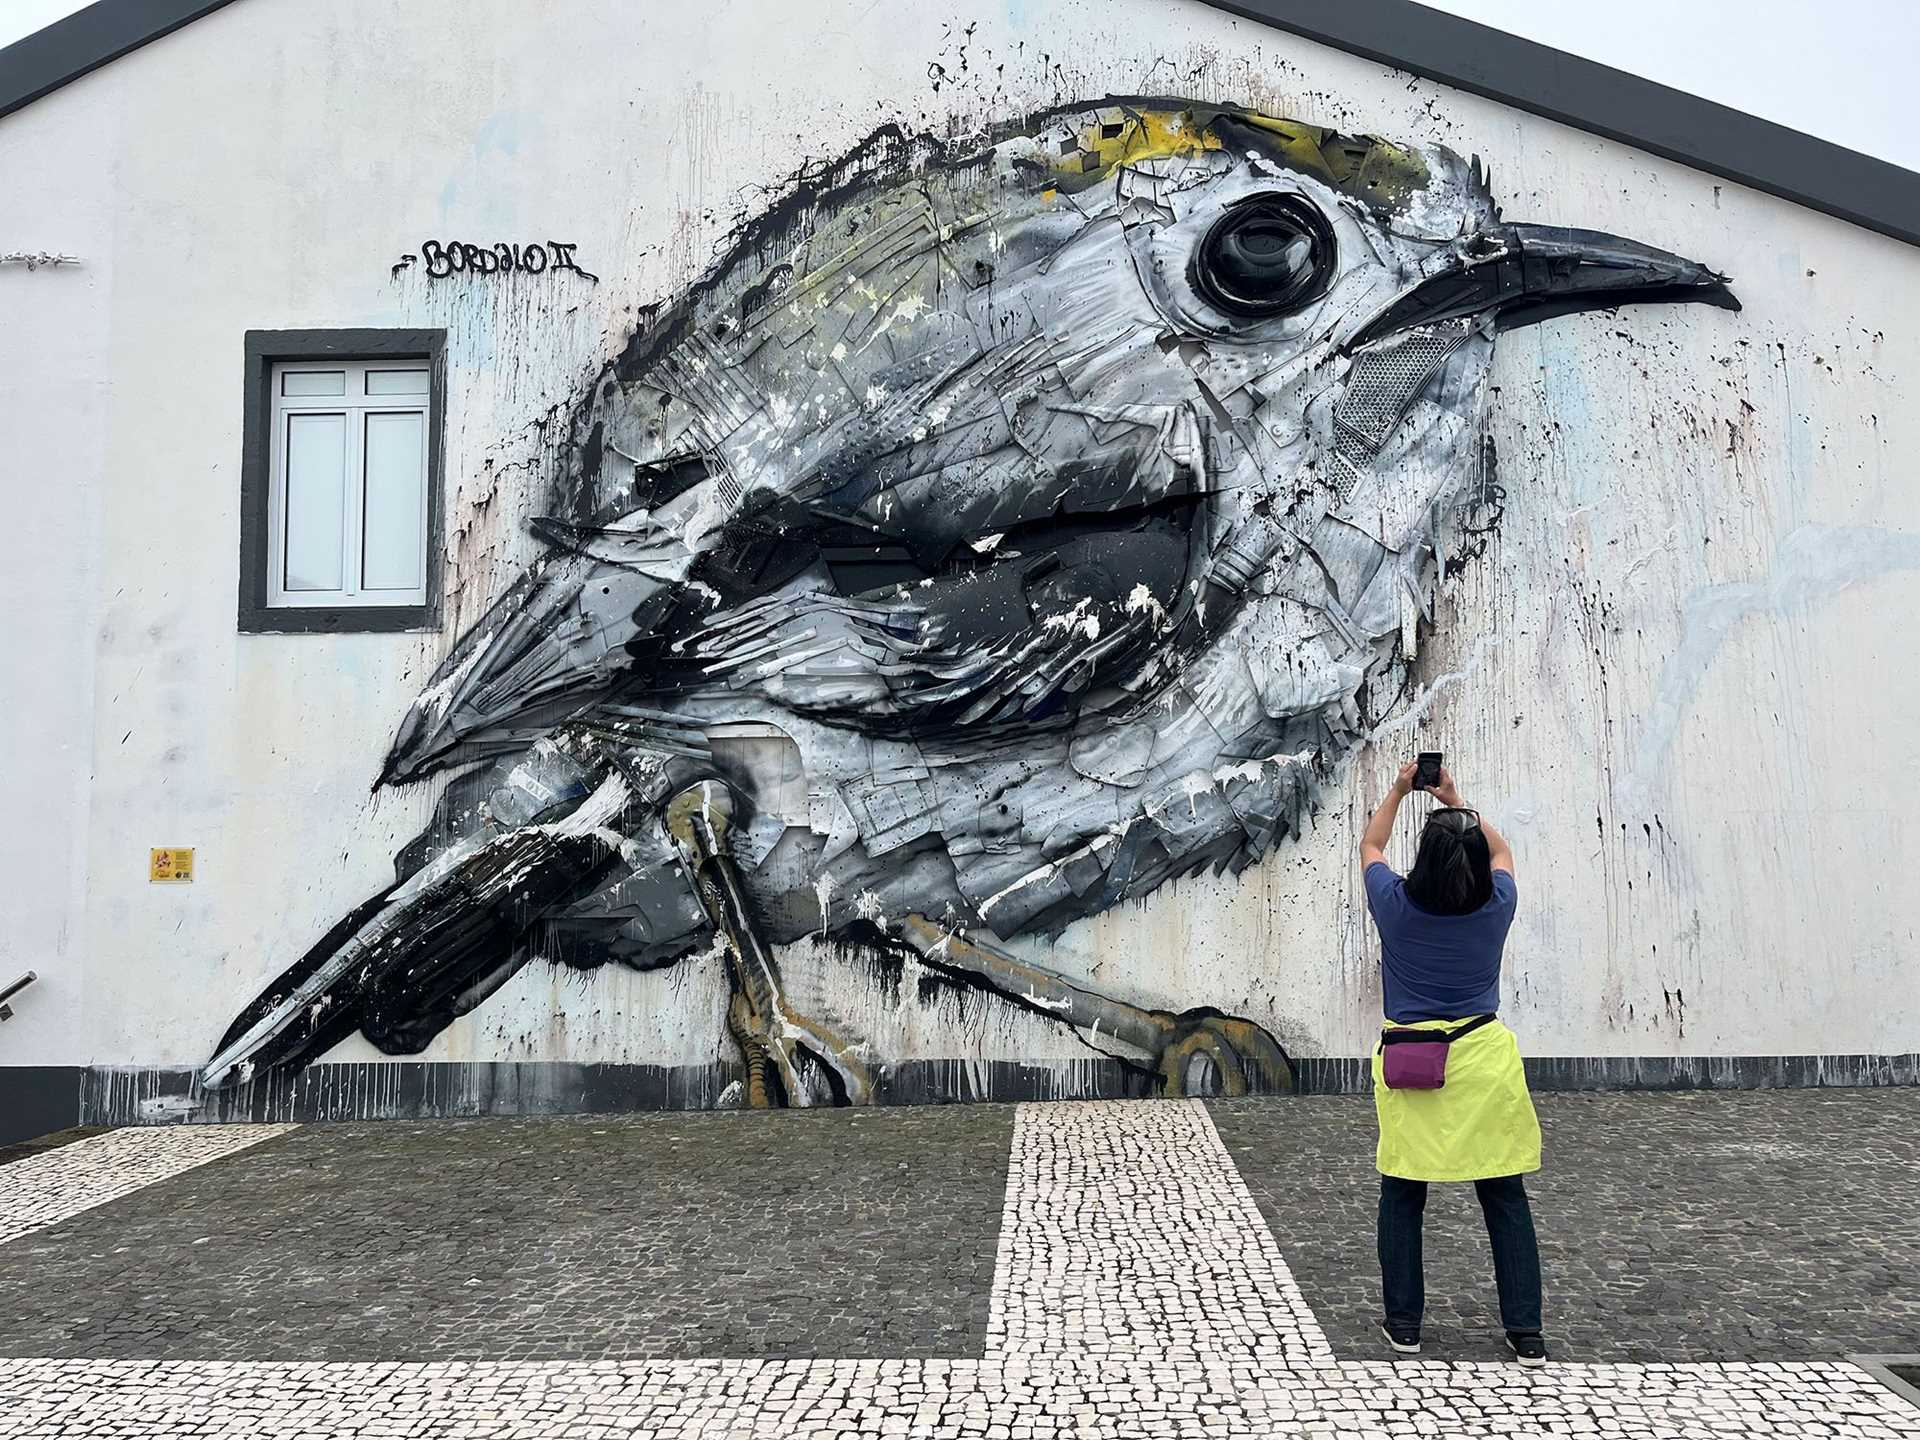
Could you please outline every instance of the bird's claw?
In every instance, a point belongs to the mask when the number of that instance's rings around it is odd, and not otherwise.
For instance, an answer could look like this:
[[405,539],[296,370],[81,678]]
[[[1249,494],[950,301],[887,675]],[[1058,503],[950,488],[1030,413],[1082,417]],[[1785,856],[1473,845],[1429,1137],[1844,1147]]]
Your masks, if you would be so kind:
[[871,1074],[849,1045],[825,1026],[800,1013],[788,1002],[775,958],[753,924],[740,882],[726,848],[734,811],[734,795],[722,781],[708,780],[686,787],[671,800],[665,816],[668,829],[692,873],[700,900],[725,946],[733,991],[728,1010],[728,1029],[743,1054],[746,1105],[755,1108],[810,1104],[816,1096],[843,1104],[865,1104],[873,1098]]
[[1293,1064],[1277,1041],[1255,1022],[1205,1006],[1178,1012],[1142,1009],[916,914],[907,916],[898,935],[922,962],[946,973],[967,975],[1072,1027],[1092,1046],[1152,1075],[1166,1096],[1189,1096],[1288,1092],[1297,1088]]
[[1207,1006],[1176,1013],[1156,1010],[1152,1015],[1166,1036],[1153,1061],[1165,1095],[1172,1097],[1241,1096],[1251,1094],[1292,1092],[1298,1086],[1293,1063],[1279,1045],[1260,1025]]
[[763,1016],[745,992],[737,990],[730,1001],[727,1021],[729,1032],[741,1050],[745,1066],[744,1100],[749,1109],[811,1104],[816,1099],[838,1104],[863,1103],[871,1099],[871,1073],[848,1044],[827,1027],[793,1010],[783,999],[777,1002],[774,1016]]

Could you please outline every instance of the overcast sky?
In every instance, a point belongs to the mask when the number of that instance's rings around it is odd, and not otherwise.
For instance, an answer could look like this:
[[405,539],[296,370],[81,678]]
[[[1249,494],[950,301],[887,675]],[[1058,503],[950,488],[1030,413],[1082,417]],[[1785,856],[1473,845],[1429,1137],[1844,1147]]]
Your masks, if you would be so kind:
[[[1434,6],[1743,110],[1920,171],[1920,104],[1911,70],[1920,46],[1920,5],[1913,0],[1595,0],[1581,5],[1539,0],[1430,0]],[[0,46],[81,7],[77,0],[0,0]]]
[[1912,72],[1920,41],[1920,5],[1911,0],[1610,0],[1580,5],[1547,0],[1428,0],[1432,8],[1441,9],[1757,115],[1920,171],[1920,99]]
[[83,7],[84,0],[77,4],[75,0],[0,0],[0,45],[6,45],[66,14]]

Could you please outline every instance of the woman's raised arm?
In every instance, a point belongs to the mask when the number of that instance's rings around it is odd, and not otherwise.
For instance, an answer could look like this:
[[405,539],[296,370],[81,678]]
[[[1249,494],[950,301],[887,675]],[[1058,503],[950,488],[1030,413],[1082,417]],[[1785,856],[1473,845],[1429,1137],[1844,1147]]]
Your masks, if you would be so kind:
[[1377,861],[1385,863],[1385,846],[1391,835],[1399,806],[1412,787],[1412,783],[1417,771],[1417,764],[1410,763],[1404,767],[1370,819],[1361,839],[1360,846],[1363,870]]
[[[1501,833],[1479,811],[1475,811],[1481,829],[1487,840],[1490,854],[1490,869],[1503,870],[1512,875],[1515,871],[1514,859],[1510,846]],[[1440,783],[1434,787],[1433,794],[1440,803],[1449,807],[1471,809],[1463,800],[1449,773],[1443,767]]]

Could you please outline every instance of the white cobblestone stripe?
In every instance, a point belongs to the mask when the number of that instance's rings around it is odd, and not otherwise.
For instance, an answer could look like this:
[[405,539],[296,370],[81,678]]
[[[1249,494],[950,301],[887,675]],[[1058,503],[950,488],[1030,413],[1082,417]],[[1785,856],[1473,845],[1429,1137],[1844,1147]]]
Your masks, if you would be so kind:
[[1841,1362],[1642,1365],[1632,1364],[1553,1364],[1538,1372],[1508,1364],[1372,1361],[1343,1363],[1338,1369],[1349,1399],[1358,1397],[1363,1427],[1389,1421],[1384,1433],[1494,1436],[1753,1437],[1757,1440],[1798,1440],[1802,1437],[1904,1438],[1920,1436],[1920,1410],[1905,1404],[1860,1368]]
[[236,1124],[117,1129],[0,1167],[0,1244],[5,1244],[157,1182],[298,1128],[289,1124]]
[[115,1434],[231,1440],[325,1435],[507,1437],[523,1440],[597,1440],[601,1437],[912,1436],[932,1440],[1049,1440],[1053,1437],[1338,1437],[1475,1436],[1501,1440],[1554,1436],[1701,1437],[1705,1440],[1911,1440],[1920,1434],[1920,1414],[1849,1365],[1566,1366],[1530,1373],[1511,1366],[1366,1363],[1296,1369],[1249,1359],[1230,1363],[1081,1357],[1076,1361],[787,1361],[327,1363],[0,1360],[0,1435],[12,1440]]
[[988,1359],[1022,1355],[1180,1358],[1224,1362],[1247,1356],[1300,1365],[1331,1365],[1332,1352],[1204,1107],[1197,1101],[1117,1101],[1023,1104],[1016,1118],[988,1331]]

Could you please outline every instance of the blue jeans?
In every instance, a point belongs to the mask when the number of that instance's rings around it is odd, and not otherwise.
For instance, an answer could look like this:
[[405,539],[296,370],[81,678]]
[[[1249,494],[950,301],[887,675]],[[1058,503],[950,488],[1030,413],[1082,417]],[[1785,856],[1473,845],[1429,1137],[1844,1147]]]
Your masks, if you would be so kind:
[[[1538,1334],[1542,1327],[1542,1285],[1536,1235],[1522,1176],[1515,1175],[1474,1181],[1490,1238],[1502,1325],[1510,1332]],[[1382,1175],[1377,1236],[1386,1321],[1395,1328],[1419,1329],[1424,1311],[1424,1281],[1422,1251],[1422,1223],[1428,1184]]]

